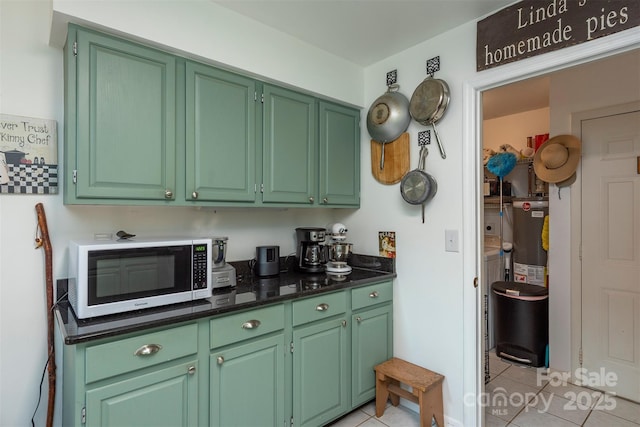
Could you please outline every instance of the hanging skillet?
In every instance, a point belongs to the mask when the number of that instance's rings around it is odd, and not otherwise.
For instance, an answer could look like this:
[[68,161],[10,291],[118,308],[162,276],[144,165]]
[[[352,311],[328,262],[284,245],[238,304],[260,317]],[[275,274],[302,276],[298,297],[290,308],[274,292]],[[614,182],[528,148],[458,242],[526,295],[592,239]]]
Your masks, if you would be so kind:
[[384,169],[384,144],[395,140],[406,131],[412,118],[409,112],[409,100],[402,94],[398,92],[399,85],[393,84],[388,86],[387,92],[375,100],[372,104],[368,112],[367,119],[367,128],[370,135],[373,140],[382,144],[381,149],[380,169]]
[[425,203],[433,197],[437,191],[437,183],[434,177],[424,171],[425,161],[428,154],[428,148],[423,145],[420,150],[419,167],[409,172],[402,178],[400,188],[401,194],[404,200],[413,205],[422,204],[422,222],[424,223],[425,216],[424,213]]
[[449,88],[446,82],[440,79],[436,79],[431,75],[421,82],[415,90],[411,98],[409,107],[410,115],[419,123],[425,126],[433,126],[434,133],[440,152],[442,158],[445,159],[446,155],[438,135],[435,124],[444,115],[450,100],[450,95]]

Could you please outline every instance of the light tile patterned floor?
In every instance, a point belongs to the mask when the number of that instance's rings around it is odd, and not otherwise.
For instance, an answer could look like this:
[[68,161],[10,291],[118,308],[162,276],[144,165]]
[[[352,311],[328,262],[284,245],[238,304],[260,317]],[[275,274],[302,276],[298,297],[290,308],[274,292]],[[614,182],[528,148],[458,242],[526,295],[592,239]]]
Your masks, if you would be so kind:
[[[629,401],[589,389],[568,384],[559,386],[546,382],[543,374],[539,385],[537,369],[513,365],[501,360],[491,352],[489,362],[491,380],[486,387],[485,427],[577,427],[640,427],[640,405]],[[331,424],[332,427],[419,427],[419,414],[403,406],[395,407],[388,405],[383,416],[379,418],[375,418],[375,403],[371,402]]]

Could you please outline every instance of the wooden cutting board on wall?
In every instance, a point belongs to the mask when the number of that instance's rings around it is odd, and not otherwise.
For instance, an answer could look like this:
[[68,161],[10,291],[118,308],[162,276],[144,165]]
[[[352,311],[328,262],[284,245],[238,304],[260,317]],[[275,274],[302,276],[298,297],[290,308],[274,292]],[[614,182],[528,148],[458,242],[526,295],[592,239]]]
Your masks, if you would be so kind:
[[382,144],[371,139],[371,162],[372,174],[377,181],[383,184],[394,184],[400,182],[403,176],[409,171],[410,163],[410,152],[409,133],[405,132],[394,141],[384,144],[384,167],[380,170],[380,162],[382,150]]

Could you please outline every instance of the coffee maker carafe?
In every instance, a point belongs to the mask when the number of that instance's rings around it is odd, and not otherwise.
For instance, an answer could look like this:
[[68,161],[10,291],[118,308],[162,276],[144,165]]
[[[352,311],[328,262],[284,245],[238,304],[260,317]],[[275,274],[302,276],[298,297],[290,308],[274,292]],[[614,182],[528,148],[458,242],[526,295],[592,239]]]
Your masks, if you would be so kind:
[[313,273],[324,272],[324,266],[326,262],[326,249],[322,244],[325,240],[325,234],[326,230],[323,228],[302,227],[296,228],[297,248],[296,259],[297,257],[297,269],[300,271]]

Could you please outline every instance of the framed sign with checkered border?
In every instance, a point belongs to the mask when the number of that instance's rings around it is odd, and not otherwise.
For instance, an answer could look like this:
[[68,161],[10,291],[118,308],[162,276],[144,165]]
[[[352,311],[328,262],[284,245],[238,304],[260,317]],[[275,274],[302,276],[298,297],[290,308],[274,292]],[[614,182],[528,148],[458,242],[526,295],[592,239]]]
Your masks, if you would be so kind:
[[57,127],[57,121],[35,118],[0,114],[0,194],[58,194]]

